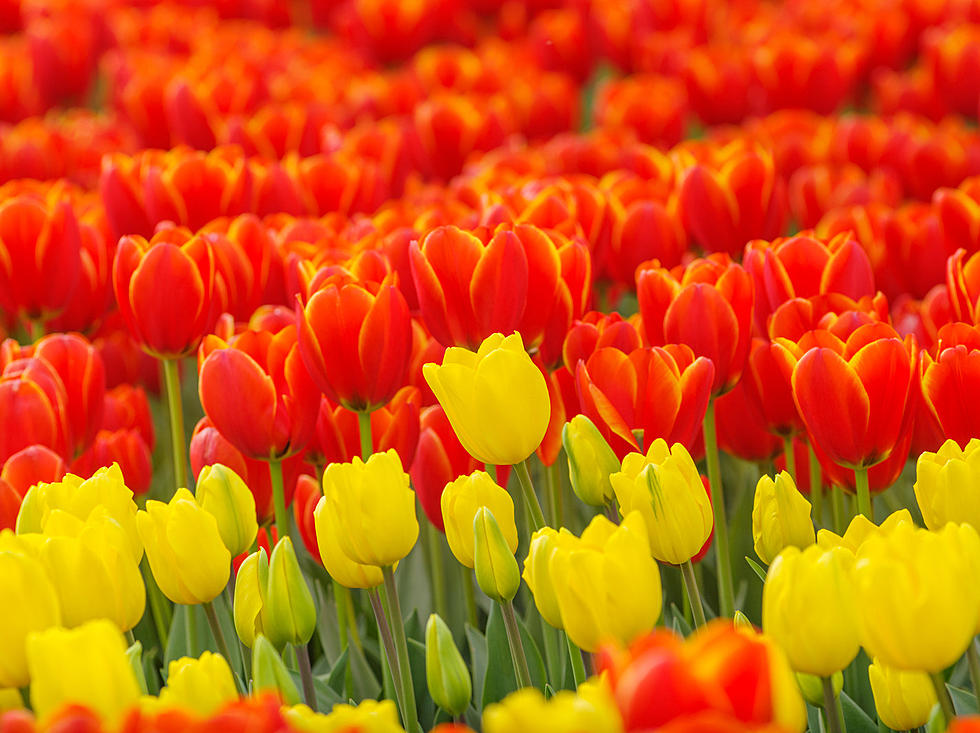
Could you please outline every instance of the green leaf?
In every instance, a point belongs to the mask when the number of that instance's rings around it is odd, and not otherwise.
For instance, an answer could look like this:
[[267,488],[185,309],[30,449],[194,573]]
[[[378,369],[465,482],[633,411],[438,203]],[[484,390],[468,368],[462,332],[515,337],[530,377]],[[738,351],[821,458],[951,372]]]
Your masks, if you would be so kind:
[[470,664],[474,695],[474,701],[477,706],[476,712],[481,715],[483,708],[482,701],[482,692],[484,687],[488,663],[488,653],[487,640],[479,630],[467,623],[464,628],[470,655]]
[[437,707],[428,692],[426,679],[425,658],[425,644],[413,638],[407,639],[409,660],[418,714],[421,721],[432,720],[436,717]]
[[767,571],[761,567],[761,565],[748,556],[745,556],[745,561],[755,573],[763,583],[765,582]]
[[670,606],[670,611],[673,617],[671,628],[672,628],[680,634],[686,637],[692,633],[693,629],[684,616],[683,612],[672,602]]
[[138,640],[128,648],[126,653],[128,660],[136,678],[142,694],[148,694],[147,684],[143,667],[142,658],[142,645]]
[[[518,688],[502,614],[498,604],[493,603],[487,625],[487,670],[481,697],[482,707],[498,701]],[[542,689],[546,681],[546,672],[541,654],[522,621],[518,618],[518,625],[533,684],[537,689]]]
[[846,730],[850,733],[877,733],[878,729],[877,725],[868,715],[865,711],[861,708],[848,696],[846,692],[842,692],[840,698],[842,705],[844,722]]
[[344,695],[344,689],[348,658],[349,656],[349,649],[345,649],[341,655],[336,661],[326,678],[328,686],[342,696]]
[[951,695],[956,713],[959,715],[975,715],[978,711],[978,706],[976,698],[972,693],[964,689],[948,684],[946,685]]

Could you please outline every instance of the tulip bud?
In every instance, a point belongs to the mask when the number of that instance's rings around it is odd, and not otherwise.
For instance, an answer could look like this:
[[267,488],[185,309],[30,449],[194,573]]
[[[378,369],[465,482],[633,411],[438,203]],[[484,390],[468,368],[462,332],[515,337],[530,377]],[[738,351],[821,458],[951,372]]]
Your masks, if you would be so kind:
[[445,486],[441,499],[442,513],[446,536],[450,549],[461,564],[469,568],[474,568],[474,545],[473,520],[479,507],[487,507],[494,516],[513,555],[517,551],[518,540],[513,501],[509,493],[501,487],[484,471],[476,471],[468,476],[462,476]]
[[798,491],[791,475],[782,470],[774,480],[768,476],[762,476],[757,483],[753,505],[752,520],[755,552],[763,562],[769,564],[784,547],[793,546],[802,549],[814,543],[815,535],[811,517],[811,503]]
[[733,623],[736,628],[755,631],[755,627],[744,613],[740,610],[736,610],[733,617]]
[[610,475],[619,472],[621,467],[618,458],[592,421],[584,413],[576,416],[564,426],[562,433],[562,442],[567,455],[570,481],[573,490],[580,500],[591,506],[601,506],[609,502],[613,496],[613,489],[610,480]]
[[480,507],[475,514],[473,522],[474,536],[474,568],[478,585],[488,597],[501,603],[512,600],[519,588],[521,578],[515,557],[492,512],[487,507]]
[[140,690],[126,653],[126,646],[122,633],[109,620],[94,620],[73,629],[53,628],[31,634],[27,640],[27,656],[31,682],[30,695],[32,708],[42,722],[67,704],[76,703],[92,709],[111,727],[115,728],[129,710],[139,700]]
[[265,607],[264,594],[268,586],[269,566],[268,557],[265,550],[261,548],[256,552],[251,554],[244,560],[239,568],[235,584],[233,615],[236,631],[242,643],[249,648],[253,647],[257,636],[265,633]]
[[328,574],[346,588],[373,588],[383,583],[383,574],[378,566],[361,564],[352,560],[344,553],[339,544],[334,526],[336,518],[324,496],[319,501],[314,511],[315,532],[321,561]]
[[195,713],[203,717],[211,716],[228,702],[239,698],[233,676],[227,661],[220,655],[205,650],[199,659],[185,657],[170,661],[166,685],[159,693],[160,703],[167,707],[177,708]]
[[454,717],[459,717],[468,707],[472,692],[469,670],[456,646],[449,628],[437,614],[431,614],[427,623],[425,632],[426,644],[426,677],[430,695],[437,705]]
[[980,440],[973,438],[962,451],[954,440],[947,440],[936,453],[925,452],[920,455],[916,464],[916,480],[914,486],[915,495],[926,527],[932,530],[942,529],[948,522],[968,523],[980,532]]
[[279,695],[285,705],[294,705],[300,702],[300,693],[277,651],[269,640],[264,635],[258,635],[255,640],[252,652],[252,668],[253,688],[255,692],[274,691]]
[[522,577],[532,592],[537,609],[548,624],[559,629],[563,628],[563,624],[550,569],[550,563],[552,558],[571,535],[565,529],[560,533],[549,527],[545,527],[533,533],[525,562]]
[[764,631],[782,646],[794,671],[826,677],[845,668],[856,657],[859,648],[857,613],[851,579],[854,559],[850,552],[841,548],[824,550],[814,545],[802,551],[794,547],[788,547],[779,554],[770,566],[763,590],[762,618]]
[[245,552],[253,545],[258,529],[254,496],[242,478],[231,469],[221,464],[215,464],[203,468],[198,476],[196,491],[197,502],[203,509],[215,517],[222,540],[233,557]]
[[[796,677],[799,688],[807,702],[818,708],[824,705],[824,699],[823,684],[821,678],[815,675],[802,673],[797,673]],[[839,695],[843,687],[843,675],[840,670],[832,675],[831,679],[835,697]]]
[[191,605],[212,601],[224,589],[230,574],[231,555],[222,540],[215,517],[201,508],[188,489],[178,489],[169,503],[151,500],[146,503],[146,510],[138,512],[137,525],[154,577],[162,592],[173,602]]
[[912,729],[925,725],[937,700],[935,689],[927,673],[918,671],[901,671],[887,667],[875,658],[868,670],[875,706],[880,720],[891,729],[900,730]]
[[303,645],[309,642],[316,625],[316,610],[312,595],[300,569],[290,538],[285,536],[279,540],[272,552],[269,562],[268,585],[263,597],[265,602],[264,631],[272,643],[280,648],[286,644]]

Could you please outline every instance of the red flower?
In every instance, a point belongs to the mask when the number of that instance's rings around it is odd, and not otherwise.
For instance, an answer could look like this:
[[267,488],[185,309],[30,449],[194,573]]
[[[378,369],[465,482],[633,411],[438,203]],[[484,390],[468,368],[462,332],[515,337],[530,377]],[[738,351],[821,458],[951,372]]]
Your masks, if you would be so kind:
[[43,445],[32,445],[13,454],[4,462],[0,476],[19,496],[23,496],[33,485],[43,482],[47,483],[60,482],[67,472],[66,463],[62,457]]
[[45,360],[34,358],[14,360],[5,366],[0,377],[0,461],[5,461],[16,452],[31,445],[43,445],[65,459],[70,455],[71,436],[65,409],[66,396],[64,386],[54,369]]
[[304,545],[312,558],[318,563],[322,564],[318,547],[315,528],[314,510],[322,495],[316,478],[307,474],[303,474],[298,477],[292,504],[294,517]]
[[972,438],[980,435],[980,418],[973,402],[980,391],[980,331],[975,327],[964,324],[950,324],[940,329],[935,359],[923,351],[920,361],[922,398],[931,415],[937,420],[943,436],[964,445]]

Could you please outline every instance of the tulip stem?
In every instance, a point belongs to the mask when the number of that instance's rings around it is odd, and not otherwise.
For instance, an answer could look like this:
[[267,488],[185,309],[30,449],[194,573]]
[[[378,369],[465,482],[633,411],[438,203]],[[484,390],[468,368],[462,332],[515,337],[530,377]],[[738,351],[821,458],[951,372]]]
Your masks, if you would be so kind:
[[951,723],[955,716],[955,712],[951,697],[948,689],[941,673],[930,673],[930,677],[932,682],[945,720],[940,729],[943,729]]
[[564,667],[561,663],[562,659],[556,644],[556,638],[555,634],[559,632],[548,625],[546,621],[538,614],[537,618],[540,625],[548,680],[554,689],[559,689],[562,683]]
[[977,651],[975,638],[970,643],[967,649],[967,657],[972,686],[975,698],[980,701],[980,655]]
[[472,570],[460,564],[458,566],[462,574],[464,596],[467,613],[467,622],[475,629],[479,629],[478,611],[476,603]]
[[844,531],[843,490],[838,487],[831,486],[829,490],[831,502],[834,527],[834,531],[840,536]]
[[366,462],[373,452],[373,444],[371,426],[371,412],[358,411],[358,422],[360,443],[361,455],[362,460]]
[[414,686],[409,659],[406,635],[392,566],[386,566],[382,568],[384,580],[383,589],[387,598],[387,603],[393,635],[396,657],[396,663],[400,668],[400,675],[403,701],[404,705],[403,716],[406,730],[410,733],[420,733],[421,729],[419,724],[415,698]]
[[812,445],[808,443],[810,496],[815,524],[819,527],[823,521],[823,491],[821,467],[815,451]]
[[188,488],[188,479],[184,429],[183,410],[178,364],[177,359],[162,359],[162,366],[167,398],[171,432],[171,446],[174,474],[175,490],[181,488]]
[[786,470],[794,481],[795,483],[797,480],[797,475],[795,458],[795,454],[793,446],[793,438],[789,435],[785,435],[782,437],[783,443],[784,455]]
[[346,649],[348,653],[345,670],[344,691],[345,699],[351,699],[353,695],[353,681],[349,647],[350,643],[348,631],[347,605],[344,595],[345,588],[335,579],[331,579],[336,610],[341,653]]
[[692,563],[690,559],[680,565],[685,587],[689,598],[694,618],[695,627],[699,628],[705,625],[706,621],[703,605]]
[[563,526],[563,512],[562,491],[560,469],[557,459],[551,466],[547,467],[548,486],[551,506],[551,513],[554,528],[559,528]]
[[858,511],[873,523],[874,517],[872,504],[869,487],[868,469],[865,467],[854,469]]
[[834,691],[833,682],[831,677],[821,677],[824,699],[824,705],[828,728],[829,733],[845,733],[845,726],[838,698]]
[[511,599],[500,602],[500,604],[516,679],[519,689],[528,687],[532,685],[528,664],[520,634],[519,628]]
[[569,654],[573,672],[573,678],[576,688],[586,680],[587,676],[581,650],[578,646],[573,643],[567,633],[562,631],[562,635],[564,636]]
[[448,610],[445,577],[445,566],[440,532],[431,522],[425,521],[426,529],[430,571],[432,585],[433,605],[436,612],[441,618],[448,618]]
[[528,518],[531,525],[532,532],[540,529],[546,525],[541,507],[533,486],[527,464],[527,460],[518,463],[514,466],[519,478],[525,503],[528,510]]
[[307,646],[306,644],[295,645],[295,649],[302,685],[305,704],[317,713],[317,708],[312,669]]
[[286,509],[283,469],[281,460],[269,460],[270,479],[272,488],[276,531],[280,539],[290,535],[290,524]]
[[713,397],[708,403],[703,423],[703,434],[709,482],[711,487],[714,519],[714,539],[717,568],[719,603],[721,616],[732,617],[734,610],[734,593],[726,511],[723,486],[721,476],[716,429],[715,402]]
[[140,566],[146,588],[151,614],[156,631],[161,650],[165,651],[168,646],[168,632],[172,619],[172,614],[166,600],[163,596],[157,584],[145,556]]
[[368,594],[375,616],[385,653],[385,661],[390,672],[395,689],[396,701],[404,719],[404,704],[402,700],[402,688],[399,668],[396,662],[394,641],[388,621],[384,603],[380,594],[385,591],[382,585],[377,588],[369,589]]

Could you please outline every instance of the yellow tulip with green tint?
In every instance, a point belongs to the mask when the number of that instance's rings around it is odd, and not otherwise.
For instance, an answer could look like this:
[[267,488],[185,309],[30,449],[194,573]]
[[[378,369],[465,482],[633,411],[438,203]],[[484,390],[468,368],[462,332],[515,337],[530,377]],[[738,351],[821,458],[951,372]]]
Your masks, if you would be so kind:
[[782,470],[774,479],[766,475],[762,476],[757,483],[753,502],[752,521],[754,548],[758,557],[768,565],[783,548],[790,546],[803,549],[815,543],[815,532],[811,518],[811,504],[798,490],[790,474]]
[[341,585],[348,588],[366,589],[377,587],[383,583],[383,574],[379,566],[360,564],[350,559],[343,551],[338,541],[338,533],[334,526],[337,519],[329,508],[325,497],[321,497],[314,511],[315,530],[320,558],[328,574]]
[[266,606],[264,596],[268,588],[269,565],[268,556],[264,548],[259,548],[259,550],[249,555],[240,565],[236,576],[233,605],[233,619],[238,637],[246,647],[252,648],[258,635],[268,635],[265,630],[265,610]]
[[933,707],[937,702],[936,692],[929,675],[923,672],[895,670],[882,664],[879,660],[875,659],[869,667],[868,672],[876,710],[882,723],[894,730],[908,730],[923,726],[928,722]]
[[171,661],[168,668],[167,685],[159,692],[160,707],[175,708],[204,717],[213,715],[229,702],[238,699],[238,694],[229,664],[222,656],[205,650],[199,658],[185,657]]
[[478,585],[485,595],[500,603],[511,602],[519,589],[521,577],[514,552],[491,511],[485,506],[477,509],[472,523],[474,538],[474,570]]
[[916,464],[916,477],[914,492],[926,527],[933,530],[941,529],[947,522],[968,523],[980,532],[980,440],[973,438],[962,450],[954,440],[947,440],[935,453],[925,452],[920,455]]
[[258,530],[254,497],[242,478],[231,469],[221,464],[214,464],[203,468],[198,476],[195,494],[198,504],[216,518],[223,542],[233,556],[237,556],[252,547]]
[[145,511],[141,510],[137,517],[137,524],[155,580],[163,593],[173,602],[189,605],[210,602],[222,592],[230,576],[231,554],[222,541],[216,518],[201,507],[187,489],[179,489],[168,503],[152,500],[147,502]]
[[518,540],[513,501],[509,493],[501,487],[484,471],[476,471],[467,476],[462,476],[445,486],[441,499],[441,505],[446,537],[451,551],[460,563],[469,568],[474,568],[474,544],[473,521],[479,508],[486,507],[491,511],[506,541],[512,555],[517,551]]
[[539,447],[547,429],[551,412],[550,398],[544,376],[525,351],[521,336],[518,332],[507,336],[497,333],[486,338],[475,353],[459,346],[446,349],[442,364],[429,363],[423,366],[423,374],[464,448],[480,462],[497,465],[513,465],[524,461]]
[[562,443],[567,456],[570,483],[575,494],[583,502],[592,506],[602,506],[613,498],[613,489],[609,479],[611,475],[620,471],[621,465],[615,453],[593,423],[587,416],[581,414],[573,417],[564,427],[562,433]]

